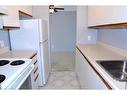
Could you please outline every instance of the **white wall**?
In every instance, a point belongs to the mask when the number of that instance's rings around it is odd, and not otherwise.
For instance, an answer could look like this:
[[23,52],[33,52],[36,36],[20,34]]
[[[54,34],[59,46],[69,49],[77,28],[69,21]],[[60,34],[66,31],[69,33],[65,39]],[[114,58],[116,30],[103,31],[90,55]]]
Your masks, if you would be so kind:
[[4,42],[5,47],[10,47],[9,38],[8,31],[2,30],[0,30],[0,40],[3,40]]
[[63,12],[58,12],[50,15],[50,25],[51,31],[50,29],[51,37],[51,47],[52,47],[51,51],[54,52],[73,52],[75,51],[76,37],[76,12],[74,11],[67,11],[69,12],[61,11]]
[[39,18],[44,19],[48,21],[49,21],[49,13],[48,8],[50,7],[46,6],[33,6],[33,17],[35,18]]
[[100,42],[108,44],[119,48],[127,49],[127,29],[99,29],[98,34],[98,41],[100,41]]
[[[77,6],[77,39],[76,43],[85,44],[92,44],[96,43],[97,37],[97,30],[93,29],[88,29],[87,27],[87,23],[88,17],[87,19],[88,11],[87,13],[88,9],[87,11],[87,6]],[[91,40],[88,40],[88,36],[91,36]]]

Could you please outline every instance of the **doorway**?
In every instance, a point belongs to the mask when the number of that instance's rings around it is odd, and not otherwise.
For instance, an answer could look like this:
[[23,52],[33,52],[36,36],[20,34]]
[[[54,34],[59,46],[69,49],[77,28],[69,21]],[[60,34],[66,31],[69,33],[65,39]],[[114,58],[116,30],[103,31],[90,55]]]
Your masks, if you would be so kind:
[[50,27],[50,33],[51,45],[50,50],[51,48],[51,65],[52,71],[74,71],[75,59],[76,43],[76,10],[74,11],[60,11],[52,14],[51,13],[49,17]]

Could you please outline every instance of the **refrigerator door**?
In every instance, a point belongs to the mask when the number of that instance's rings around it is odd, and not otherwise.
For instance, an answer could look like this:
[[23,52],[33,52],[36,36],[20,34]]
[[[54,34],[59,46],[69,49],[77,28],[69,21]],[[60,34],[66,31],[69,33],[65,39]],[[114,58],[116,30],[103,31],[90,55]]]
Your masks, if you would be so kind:
[[42,68],[43,72],[42,70],[43,74],[43,80],[45,85],[47,81],[50,73],[51,71],[51,66],[49,62],[49,52],[48,47],[49,49],[48,45],[48,41],[46,41],[42,43],[40,41],[40,48],[41,54],[40,52],[41,56],[42,58],[43,56],[42,61],[42,65],[43,63]]
[[38,23],[39,27],[39,30],[40,42],[43,42],[47,40],[48,38],[48,28],[47,21],[46,20],[38,19],[39,25]]

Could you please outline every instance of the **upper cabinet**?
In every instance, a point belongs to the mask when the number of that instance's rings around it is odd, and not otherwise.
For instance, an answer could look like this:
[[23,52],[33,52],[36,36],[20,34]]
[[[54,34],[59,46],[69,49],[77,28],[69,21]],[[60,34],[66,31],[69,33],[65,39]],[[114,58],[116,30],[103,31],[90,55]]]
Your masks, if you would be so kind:
[[4,28],[3,27],[3,20],[2,16],[7,15],[7,11],[0,7],[0,29]]
[[8,13],[6,10],[1,7],[0,8],[0,16],[3,15],[7,15]]
[[2,6],[3,9],[7,10],[8,14],[4,16],[3,17],[3,29],[17,28],[21,27],[20,26],[19,19],[19,12],[18,14],[17,7],[15,6]]
[[32,17],[32,6],[19,6],[18,8],[20,15],[28,17]]
[[32,6],[0,6],[2,8],[7,11],[7,15],[2,16],[3,29],[15,29],[20,28],[20,24],[19,20],[20,18],[18,17],[24,17],[22,18],[28,17],[26,18],[31,17],[32,17]]
[[88,9],[88,27],[91,28],[120,28],[127,27],[127,6],[89,6]]

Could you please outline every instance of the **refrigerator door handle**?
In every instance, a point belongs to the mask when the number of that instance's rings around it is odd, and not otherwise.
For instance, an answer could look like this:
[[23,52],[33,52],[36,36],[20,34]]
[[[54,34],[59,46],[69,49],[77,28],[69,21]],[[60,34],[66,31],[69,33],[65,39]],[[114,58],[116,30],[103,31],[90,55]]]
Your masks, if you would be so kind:
[[49,40],[46,40],[42,42],[39,42],[39,44],[42,44],[46,42],[47,41]]

